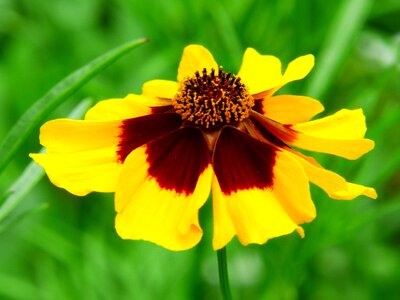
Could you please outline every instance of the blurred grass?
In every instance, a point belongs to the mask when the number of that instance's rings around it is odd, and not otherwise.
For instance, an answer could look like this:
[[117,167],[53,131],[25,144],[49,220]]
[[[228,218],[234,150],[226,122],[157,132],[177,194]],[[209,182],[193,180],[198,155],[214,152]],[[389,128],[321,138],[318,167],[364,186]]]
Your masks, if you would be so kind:
[[[295,57],[308,53],[316,54],[316,68],[305,80],[291,84],[283,92],[317,95],[326,107],[326,115],[342,108],[364,107],[369,130],[367,136],[376,141],[376,149],[355,163],[320,155],[322,163],[353,181],[374,186],[380,195],[378,201],[360,198],[350,202],[333,201],[317,188],[311,188],[319,215],[314,222],[305,225],[306,237],[301,240],[295,234],[269,241],[266,245],[244,247],[235,241],[228,246],[228,253],[233,291],[237,299],[396,299],[399,294],[400,266],[400,153],[399,149],[400,87],[400,3],[392,0],[355,0],[335,2],[309,0],[255,1],[187,1],[65,0],[50,1],[0,0],[0,140],[4,138],[9,130],[32,103],[62,78],[94,57],[126,41],[145,36],[151,38],[151,43],[140,47],[86,85],[48,119],[68,114],[78,100],[90,96],[97,100],[123,96],[130,92],[139,92],[143,81],[156,78],[174,79],[181,52],[186,43],[200,43],[209,48],[220,64],[233,71],[239,67],[244,48],[252,46],[261,52],[279,56],[285,64]],[[18,214],[47,203],[48,208],[25,217],[0,234],[0,299],[219,299],[215,253],[211,249],[211,221],[209,217],[209,204],[202,212],[202,222],[206,235],[198,247],[182,253],[170,252],[145,242],[121,241],[114,231],[114,210],[111,195],[94,194],[83,198],[74,197],[43,180],[21,203]],[[0,178],[1,195],[19,175],[29,161],[27,153],[39,150],[37,128]]]

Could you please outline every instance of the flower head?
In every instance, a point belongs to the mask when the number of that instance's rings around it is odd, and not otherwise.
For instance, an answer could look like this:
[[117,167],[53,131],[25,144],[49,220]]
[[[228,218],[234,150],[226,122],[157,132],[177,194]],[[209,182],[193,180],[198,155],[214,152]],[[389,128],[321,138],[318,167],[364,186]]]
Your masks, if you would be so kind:
[[269,239],[296,231],[303,237],[303,229],[298,225],[313,220],[317,214],[309,193],[309,182],[316,184],[334,199],[352,199],[360,195],[376,198],[375,189],[348,182],[336,173],[326,170],[312,158],[298,152],[297,148],[331,154],[354,160],[374,148],[373,141],[363,138],[366,130],[364,115],[361,110],[341,110],[333,115],[310,121],[313,116],[323,111],[323,106],[316,100],[305,96],[273,95],[286,83],[304,78],[314,66],[313,55],[305,55],[291,62],[282,75],[280,59],[267,55],[262,55],[250,48],[246,50],[239,72],[235,76],[219,67],[208,50],[198,45],[190,45],[184,49],[178,72],[178,81],[155,80],[144,83],[142,95],[129,95],[122,99],[111,99],[100,102],[87,112],[84,120],[59,119],[48,122],[41,127],[40,139],[47,152],[43,154],[31,154],[32,158],[43,167],[52,182],[76,195],[85,195],[91,192],[115,192],[116,230],[122,238],[147,240],[172,250],[184,250],[192,247],[200,241],[203,233],[198,220],[198,212],[212,191],[214,231],[213,249],[221,249],[236,235],[243,245],[254,243],[263,244]]

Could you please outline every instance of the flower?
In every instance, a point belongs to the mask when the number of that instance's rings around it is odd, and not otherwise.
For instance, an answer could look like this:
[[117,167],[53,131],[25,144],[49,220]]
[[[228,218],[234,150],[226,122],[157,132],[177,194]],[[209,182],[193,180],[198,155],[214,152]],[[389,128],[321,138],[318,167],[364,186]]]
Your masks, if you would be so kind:
[[40,142],[46,149],[46,154],[31,154],[32,158],[43,167],[52,183],[76,195],[82,196],[92,192],[115,192],[116,229],[121,238],[146,240],[172,250],[183,250],[195,246],[203,235],[198,218],[198,212],[212,192],[213,218],[213,249],[222,249],[235,235],[244,246],[251,243],[263,244],[269,239],[297,231],[302,237],[304,233],[299,224],[312,221],[317,214],[310,195],[309,181],[322,188],[331,198],[346,200],[362,195],[377,198],[375,189],[348,182],[337,174],[325,169],[312,158],[300,153],[293,147],[355,159],[373,149],[374,142],[363,137],[366,131],[365,118],[361,109],[351,110],[343,109],[333,115],[310,121],[313,116],[324,110],[321,103],[309,97],[273,94],[287,83],[304,78],[314,66],[314,57],[308,54],[291,61],[282,75],[280,60],[273,56],[261,55],[252,48],[246,49],[239,72],[235,75],[226,72],[217,64],[209,51],[200,45],[189,45],[184,49],[178,72],[178,81],[154,80],[144,83],[142,95],[129,95],[122,99],[110,99],[100,102],[88,111],[84,120],[59,119],[48,122],[41,127]]

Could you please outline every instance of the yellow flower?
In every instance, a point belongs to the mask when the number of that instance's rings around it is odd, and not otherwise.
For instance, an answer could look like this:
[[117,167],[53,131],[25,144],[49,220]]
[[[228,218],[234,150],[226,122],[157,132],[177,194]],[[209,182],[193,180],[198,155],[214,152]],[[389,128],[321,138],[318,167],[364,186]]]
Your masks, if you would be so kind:
[[316,184],[334,199],[352,199],[360,195],[376,198],[375,189],[348,182],[341,176],[325,169],[312,158],[298,152],[293,147],[331,154],[354,160],[374,148],[374,142],[364,138],[366,127],[362,109],[350,110],[344,109],[330,116],[309,122],[313,116],[323,111],[323,106],[317,100],[303,96],[283,95],[273,96],[286,83],[304,78],[314,66],[313,55],[306,55],[293,60],[282,75],[280,60],[273,56],[261,55],[251,47],[245,51],[242,64],[237,75],[227,73],[218,66],[210,52],[202,46],[190,45],[184,49],[178,72],[178,81],[155,80],[144,83],[142,95],[129,95],[122,99],[111,99],[100,102],[87,112],[84,120],[59,119],[48,122],[41,127],[40,142],[46,149],[46,154],[31,154],[32,158],[45,169],[52,183],[80,197],[91,192],[115,192],[116,229],[121,238],[147,240],[172,250],[183,250],[195,246],[203,235],[198,219],[198,212],[212,191],[214,229],[213,236],[213,249],[221,249],[236,235],[242,244],[263,244],[269,239],[296,231],[303,237],[303,231],[299,224],[313,220],[317,214],[309,193],[309,182]]

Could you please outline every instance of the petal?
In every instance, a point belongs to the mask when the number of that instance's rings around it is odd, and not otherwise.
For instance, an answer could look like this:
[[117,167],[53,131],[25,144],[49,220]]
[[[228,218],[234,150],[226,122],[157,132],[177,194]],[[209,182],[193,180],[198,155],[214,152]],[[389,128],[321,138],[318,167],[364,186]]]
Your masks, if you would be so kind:
[[180,115],[173,113],[159,113],[131,119],[123,120],[120,127],[121,129],[119,136],[118,148],[118,160],[122,163],[129,154],[135,149],[155,139],[165,135],[173,131],[181,126],[182,122]]
[[91,121],[64,119],[57,119],[45,123],[40,129],[40,144],[46,147],[47,153],[68,153],[86,151],[113,147],[117,147],[119,141],[120,127],[123,121]]
[[136,148],[152,140],[167,134],[179,127],[182,121],[179,115],[170,113],[159,113],[126,120],[112,121],[85,121],[64,119],[52,120],[41,127],[40,142],[46,149],[47,154],[32,154],[31,156],[39,165],[43,166],[49,178],[55,185],[65,189],[76,195],[85,195],[93,191],[104,192],[114,192],[122,164],[126,156]]
[[334,114],[329,116],[308,122],[300,124],[296,124],[293,128],[299,131],[309,133],[321,137],[327,137],[337,139],[356,139],[363,138],[365,134],[366,130],[365,117],[363,113],[362,109],[349,110],[347,109],[342,109]]
[[281,63],[279,59],[273,56],[269,55],[260,55],[255,49],[251,48],[247,48],[244,54],[242,64],[238,73],[238,75],[242,80],[244,84],[248,87],[251,94],[257,94],[268,90],[282,84]]
[[30,157],[38,164],[44,168],[51,182],[55,185],[66,190],[71,193],[78,196],[84,196],[93,191],[100,192],[113,192],[115,191],[118,178],[122,165],[116,162],[115,153],[115,149],[111,148],[106,149],[100,149],[76,153],[54,154],[30,154]]
[[291,142],[292,145],[307,150],[315,151],[337,155],[349,159],[356,159],[374,148],[374,141],[363,138],[366,130],[365,118],[361,109],[351,110],[343,109],[333,115],[316,120],[291,126],[291,130],[295,131],[295,138]]
[[165,99],[172,99],[176,93],[179,85],[178,82],[165,80],[152,80],[145,83],[144,84],[142,88],[142,93],[147,96],[150,97],[155,97]]
[[85,116],[85,120],[95,120],[99,121],[116,120],[126,119],[133,118],[144,115],[150,114],[152,111],[151,107],[153,106],[170,105],[171,103],[167,101],[163,100],[159,100],[154,98],[147,97],[140,95],[129,94],[124,98],[120,98],[104,100],[99,102],[87,112]]
[[287,67],[283,76],[283,80],[285,84],[292,81],[300,80],[307,76],[312,69],[314,65],[314,60],[315,62],[314,56],[310,54],[309,54],[297,58],[290,62]]
[[259,141],[233,128],[225,127],[217,141],[213,161],[215,176],[212,187],[213,195],[214,234],[213,243],[214,249],[219,249],[225,246],[236,233],[241,243],[245,245],[252,243],[262,244],[271,238],[291,233],[296,230],[303,235],[302,229],[297,224],[311,221],[315,216],[315,208],[311,199],[309,189],[307,177],[299,163],[284,152],[278,150],[274,147]]
[[330,194],[329,195],[331,198],[341,200],[351,200],[360,195],[364,195],[370,198],[375,199],[377,198],[377,194],[375,190],[375,189],[352,183],[347,182],[347,190],[342,191],[337,191]]
[[250,49],[249,52],[248,65],[243,71],[245,74],[245,79],[242,78],[244,83],[248,85],[251,93],[255,99],[259,99],[270,96],[287,83],[297,80],[303,79],[311,70],[314,66],[314,55],[309,54],[301,56],[290,62],[283,75],[281,73],[281,64],[279,59],[266,55],[263,56],[257,53],[254,49]]
[[213,158],[213,167],[218,180],[224,194],[229,194],[241,190],[256,188],[260,188],[271,187],[273,183],[273,169],[275,162],[276,154],[277,150],[273,146],[263,143],[240,131],[231,127],[225,127],[222,131],[216,142]]
[[260,139],[265,142],[272,144],[280,148],[288,148],[287,143],[292,142],[295,138],[295,132],[289,128],[287,126],[266,117],[256,112],[252,111],[250,113],[250,118],[246,122],[253,128],[254,132],[254,136]]
[[93,122],[62,119],[48,122],[41,127],[41,132],[40,136],[41,144],[46,147],[47,154],[29,154],[35,161],[44,168],[51,182],[57,186],[63,188],[76,195],[83,196],[93,191],[104,192],[113,192],[115,189],[121,166],[117,161],[118,138],[120,122]]
[[280,96],[267,97],[262,100],[256,101],[258,102],[256,111],[271,119],[284,124],[294,124],[308,121],[317,114],[323,111],[324,109],[323,105],[318,101],[312,98],[303,96],[285,95],[278,95]]
[[217,177],[213,176],[212,185],[212,195],[213,217],[213,249],[216,250],[220,249],[226,246],[232,239],[236,233],[235,225],[228,211],[227,204],[227,200],[224,196],[218,183]]
[[341,200],[350,200],[362,195],[375,199],[378,197],[374,189],[369,187],[347,182],[344,178],[337,174],[331,171],[325,169],[311,160],[307,157],[296,153],[297,155],[291,154],[303,167],[310,181],[318,186],[326,192],[331,198]]
[[178,78],[177,76],[179,82],[183,81],[186,77],[194,75],[196,71],[201,72],[205,67],[209,72],[212,69],[218,70],[218,65],[215,61],[211,53],[204,47],[200,45],[190,45],[185,48],[179,65],[178,72]]
[[209,197],[212,172],[210,165],[209,151],[206,143],[200,131],[193,128],[183,128],[139,148],[132,152],[125,161],[116,193],[115,203],[118,214],[116,218],[116,228],[119,235],[125,239],[140,239],[152,242],[171,250],[182,250],[190,248],[197,244],[201,238],[202,232],[198,220],[198,211]]

